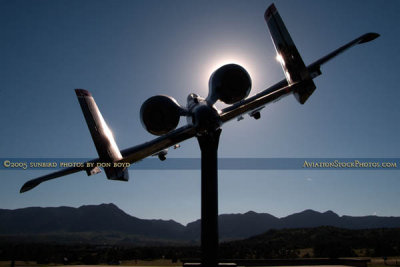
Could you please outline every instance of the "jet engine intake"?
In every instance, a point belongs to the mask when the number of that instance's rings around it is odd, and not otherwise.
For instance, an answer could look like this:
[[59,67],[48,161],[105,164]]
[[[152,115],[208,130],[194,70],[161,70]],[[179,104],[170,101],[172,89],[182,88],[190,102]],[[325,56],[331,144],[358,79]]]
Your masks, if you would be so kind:
[[209,82],[209,94],[207,98],[207,102],[214,104],[218,100],[219,100],[227,104],[233,104],[244,99],[249,95],[251,88],[251,84],[252,84],[250,76],[246,70],[239,65],[235,64],[228,64],[221,67],[214,72],[211,76]]
[[144,128],[150,133],[154,135],[160,136],[169,132],[175,129],[179,122],[180,117],[184,112],[183,108],[179,105],[175,99],[171,97],[163,95],[156,95],[146,100],[142,105],[140,110],[140,114],[141,122]]

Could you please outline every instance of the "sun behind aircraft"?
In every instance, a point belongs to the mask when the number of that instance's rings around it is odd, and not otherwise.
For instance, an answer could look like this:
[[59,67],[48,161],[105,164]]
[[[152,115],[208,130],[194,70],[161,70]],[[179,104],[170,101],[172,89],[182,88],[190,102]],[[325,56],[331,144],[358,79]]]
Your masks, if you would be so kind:
[[[141,120],[142,124],[147,131],[159,137],[148,142],[120,151],[109,128],[103,118],[90,92],[81,88],[75,90],[77,96],[99,157],[85,163],[83,167],[73,167],[54,172],[26,182],[21,188],[20,193],[30,190],[45,181],[81,171],[86,171],[87,175],[92,175],[101,172],[96,163],[108,163],[110,167],[104,167],[107,178],[113,180],[128,181],[129,177],[127,166],[152,155],[157,155],[163,160],[169,147],[176,148],[178,143],[193,137],[198,137],[217,130],[225,123],[233,119],[242,119],[244,114],[248,114],[256,119],[260,119],[260,111],[267,104],[275,101],[282,97],[293,93],[299,103],[304,104],[316,88],[313,79],[321,74],[320,66],[352,46],[372,41],[380,35],[376,33],[366,33],[307,66],[304,63],[292,39],[273,3],[266,11],[264,16],[277,52],[277,56],[282,66],[286,79],[253,96],[246,98],[250,93],[252,81],[249,75],[245,69],[235,64],[228,64],[216,70],[211,76],[209,82],[209,93],[206,99],[194,94],[190,94],[187,99],[186,107],[182,107],[171,97],[163,95],[153,96],[144,102],[140,111]],[[231,105],[221,110],[217,109],[214,104],[218,100]],[[181,116],[187,117],[187,125],[176,129]]]

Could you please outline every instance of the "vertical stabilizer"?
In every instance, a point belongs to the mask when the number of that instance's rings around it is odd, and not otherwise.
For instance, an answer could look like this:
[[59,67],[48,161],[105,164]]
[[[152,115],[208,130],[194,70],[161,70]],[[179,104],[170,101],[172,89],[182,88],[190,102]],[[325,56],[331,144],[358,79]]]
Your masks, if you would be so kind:
[[108,163],[112,165],[109,167],[104,167],[108,179],[127,181],[129,178],[127,168],[113,167],[113,163],[118,161],[123,158],[117,146],[112,133],[102,116],[90,92],[83,89],[74,89],[78,98],[83,113],[91,135],[100,159],[101,163]]
[[294,94],[296,98],[301,104],[305,103],[309,96],[313,93],[316,88],[308,71],[287,29],[274,4],[273,4],[265,11],[265,18],[275,47],[277,52],[277,59],[281,64],[287,81],[289,85],[301,82],[305,85],[301,87],[301,90],[296,90]]

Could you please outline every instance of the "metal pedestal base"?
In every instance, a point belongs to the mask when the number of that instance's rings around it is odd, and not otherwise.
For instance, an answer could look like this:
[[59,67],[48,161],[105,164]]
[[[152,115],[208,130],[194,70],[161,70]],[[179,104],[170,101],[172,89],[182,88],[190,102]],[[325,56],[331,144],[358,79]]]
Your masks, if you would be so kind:
[[219,140],[221,129],[217,130],[197,137],[201,151],[201,231],[202,267],[218,267],[218,247],[219,243],[218,228],[218,161],[217,156]]

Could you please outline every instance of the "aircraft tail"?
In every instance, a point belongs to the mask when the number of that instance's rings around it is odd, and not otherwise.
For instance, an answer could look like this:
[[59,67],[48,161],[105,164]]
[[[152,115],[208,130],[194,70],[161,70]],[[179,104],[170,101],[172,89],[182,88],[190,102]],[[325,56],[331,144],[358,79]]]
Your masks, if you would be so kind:
[[291,85],[301,82],[305,85],[300,87],[302,88],[293,92],[297,100],[302,104],[304,104],[314,91],[316,87],[309,72],[302,59],[287,29],[274,4],[272,4],[267,9],[264,16],[268,26],[270,33],[272,39],[277,52],[277,58],[283,69],[288,84]]
[[[107,178],[113,180],[128,181],[129,179],[128,171],[126,167],[114,167],[114,163],[115,163],[123,159],[123,158],[117,146],[112,133],[102,116],[90,92],[83,89],[75,89],[80,105],[98,154],[100,159],[101,167],[104,168]],[[88,175],[93,174],[93,169],[87,171]]]

